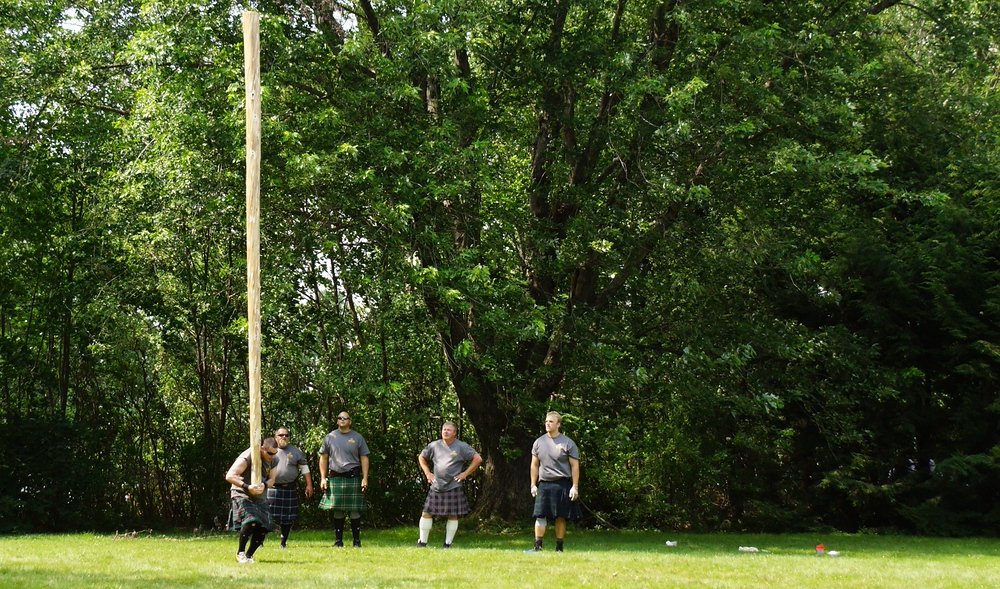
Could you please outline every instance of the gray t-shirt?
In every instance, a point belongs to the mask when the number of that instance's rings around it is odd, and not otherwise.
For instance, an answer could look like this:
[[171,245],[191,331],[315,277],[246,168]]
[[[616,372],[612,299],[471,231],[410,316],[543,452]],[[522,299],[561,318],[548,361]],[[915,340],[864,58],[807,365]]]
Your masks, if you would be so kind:
[[289,445],[283,449],[279,448],[276,457],[278,461],[275,467],[277,471],[276,476],[276,483],[281,484],[293,483],[297,480],[299,473],[299,467],[308,464],[307,458],[301,450],[292,445]]
[[539,481],[552,481],[562,478],[571,478],[572,474],[569,458],[579,460],[579,451],[575,443],[563,434],[553,438],[546,434],[534,441],[531,453],[539,459]]
[[336,429],[327,435],[319,452],[320,454],[329,456],[328,469],[335,472],[343,473],[360,467],[360,457],[369,455],[369,450],[364,439],[360,434],[353,430],[345,434]]
[[443,440],[439,439],[426,446],[421,455],[431,463],[435,481],[431,486],[432,491],[446,491],[461,487],[461,483],[454,480],[456,476],[465,470],[465,465],[476,455],[476,451],[468,444],[456,439],[449,447]]
[[[242,475],[243,484],[251,485],[252,473],[251,447],[241,453],[237,460],[242,460],[245,464],[245,469]],[[275,455],[271,462],[264,460],[261,461],[262,467],[262,482],[268,480],[271,469],[279,467],[278,455]],[[257,497],[252,497],[247,493],[243,491],[241,485],[231,485],[230,493],[232,498],[239,497],[250,497],[258,501],[266,497],[266,493]]]

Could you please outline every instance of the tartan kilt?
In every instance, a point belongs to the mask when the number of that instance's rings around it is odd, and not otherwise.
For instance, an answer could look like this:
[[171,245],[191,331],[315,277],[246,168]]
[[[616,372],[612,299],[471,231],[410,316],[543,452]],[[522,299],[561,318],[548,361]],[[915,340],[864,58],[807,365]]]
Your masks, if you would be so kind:
[[426,498],[422,511],[434,516],[463,516],[468,514],[470,510],[463,489],[459,487],[454,489],[443,491],[438,491],[430,490]]
[[573,482],[569,479],[564,479],[559,481],[538,481],[538,488],[534,504],[533,517],[550,519],[563,518],[572,521],[579,521],[582,517],[579,501],[571,501],[568,494]]
[[297,489],[269,488],[267,491],[267,501],[269,505],[272,518],[276,524],[289,524],[293,523],[298,519],[299,505]]
[[327,481],[327,489],[321,498],[319,508],[325,510],[339,510],[353,512],[364,512],[365,508],[364,496],[361,489],[361,478],[337,477],[329,477]]
[[231,531],[239,531],[244,523],[251,522],[257,522],[267,530],[271,530],[274,526],[267,500],[261,500],[257,501],[245,496],[236,496],[231,498],[231,508],[228,522],[227,529]]

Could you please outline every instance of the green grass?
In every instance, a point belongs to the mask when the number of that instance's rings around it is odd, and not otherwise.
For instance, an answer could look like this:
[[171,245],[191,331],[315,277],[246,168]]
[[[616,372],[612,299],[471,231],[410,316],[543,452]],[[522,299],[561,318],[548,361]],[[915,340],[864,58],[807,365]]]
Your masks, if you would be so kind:
[[[797,588],[872,587],[915,589],[947,587],[1000,587],[1000,539],[943,539],[835,534],[797,535],[689,534],[569,530],[565,554],[552,552],[551,531],[545,553],[527,555],[531,532],[505,535],[460,531],[452,551],[439,549],[445,525],[436,521],[429,549],[414,548],[417,527],[365,532],[363,549],[332,549],[330,531],[295,531],[288,550],[279,550],[273,534],[257,554],[257,563],[243,566],[235,562],[236,540],[234,535],[171,535],[147,534],[126,538],[97,534],[0,536],[0,587],[140,587],[144,589],[167,587],[247,587],[279,589],[302,587],[453,587],[793,587]],[[817,557],[813,547],[820,542],[842,554],[838,557]],[[738,546],[755,546],[762,551],[754,554],[738,553]],[[677,540],[678,547],[665,547],[665,540]]]

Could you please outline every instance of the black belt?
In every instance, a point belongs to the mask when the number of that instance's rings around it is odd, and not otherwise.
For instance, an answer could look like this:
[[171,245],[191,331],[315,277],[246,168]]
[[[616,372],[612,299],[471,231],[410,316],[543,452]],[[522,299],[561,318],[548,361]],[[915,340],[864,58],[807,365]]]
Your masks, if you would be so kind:
[[281,489],[296,489],[297,487],[296,482],[290,482],[288,483],[275,483],[274,488]]
[[357,467],[345,472],[340,472],[333,470],[329,470],[329,476],[333,478],[358,478],[360,475],[360,467]]

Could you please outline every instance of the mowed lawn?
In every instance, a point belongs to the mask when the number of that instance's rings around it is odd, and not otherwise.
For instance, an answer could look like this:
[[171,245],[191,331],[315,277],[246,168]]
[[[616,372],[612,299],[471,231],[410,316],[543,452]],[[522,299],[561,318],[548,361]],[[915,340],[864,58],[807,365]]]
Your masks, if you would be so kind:
[[[488,534],[461,530],[451,551],[440,548],[444,524],[436,522],[429,549],[415,548],[417,527],[363,532],[364,548],[332,549],[330,531],[296,531],[287,550],[280,550],[273,534],[250,565],[235,562],[236,536],[223,534],[199,535],[144,533],[134,537],[93,534],[0,536],[0,587],[144,587],[231,587],[273,589],[304,587],[453,587],[786,587],[828,589],[832,587],[941,588],[1000,587],[1000,539],[952,539],[833,534],[755,535],[739,534],[690,534],[569,530],[566,553],[554,553],[551,536],[543,553],[525,553],[532,541],[529,528],[518,534]],[[816,556],[814,546],[821,542],[840,556]],[[755,546],[757,553],[739,552],[739,546]],[[678,542],[675,547],[665,545],[668,540]]]

